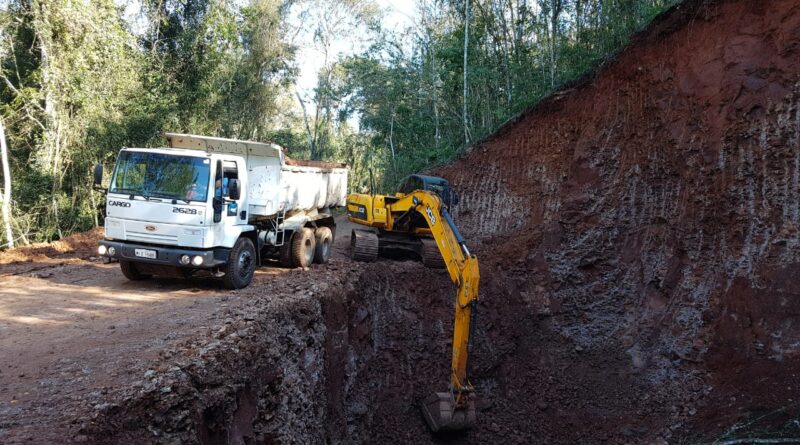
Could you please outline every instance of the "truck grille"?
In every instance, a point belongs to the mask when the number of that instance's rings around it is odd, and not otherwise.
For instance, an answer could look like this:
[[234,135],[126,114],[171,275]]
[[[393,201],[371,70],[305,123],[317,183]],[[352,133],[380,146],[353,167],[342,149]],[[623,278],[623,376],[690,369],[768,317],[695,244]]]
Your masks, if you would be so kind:
[[177,244],[178,237],[173,235],[156,234],[143,232],[127,231],[126,236],[127,240],[160,243],[173,244]]

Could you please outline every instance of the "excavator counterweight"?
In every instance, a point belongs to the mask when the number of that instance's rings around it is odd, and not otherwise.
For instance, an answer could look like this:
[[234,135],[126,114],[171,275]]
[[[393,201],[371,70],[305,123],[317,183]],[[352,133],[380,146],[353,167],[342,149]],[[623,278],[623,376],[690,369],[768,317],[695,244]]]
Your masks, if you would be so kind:
[[391,250],[404,250],[416,252],[428,267],[446,267],[451,279],[458,289],[455,301],[455,311],[452,352],[451,378],[449,391],[435,393],[421,402],[421,406],[425,420],[432,432],[461,430],[472,427],[476,416],[474,390],[467,377],[468,359],[472,344],[471,337],[479,286],[479,271],[477,258],[470,253],[447,208],[458,201],[444,179],[414,175],[421,179],[420,185],[431,184],[431,188],[401,192],[394,195],[375,195],[351,194],[348,198],[348,217],[351,221],[377,230],[355,229],[351,237],[351,257],[360,261],[373,261],[383,252]]

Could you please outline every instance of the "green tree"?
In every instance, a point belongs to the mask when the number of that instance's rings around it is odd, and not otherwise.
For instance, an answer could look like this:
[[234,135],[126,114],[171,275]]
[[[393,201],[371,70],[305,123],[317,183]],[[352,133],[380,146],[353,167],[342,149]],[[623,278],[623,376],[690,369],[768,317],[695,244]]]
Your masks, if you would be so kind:
[[116,7],[112,1],[81,2],[61,1],[22,1],[11,4],[4,14],[12,18],[3,36],[4,58],[0,78],[4,82],[0,89],[0,112],[7,123],[13,168],[21,173],[14,175],[20,213],[25,214],[25,227],[40,227],[37,238],[48,239],[62,236],[63,232],[85,227],[93,220],[89,197],[92,193],[87,181],[89,166],[102,147],[89,143],[94,136],[107,130],[116,123],[125,119],[126,106],[140,88],[135,69],[138,64],[136,43],[121,24]]

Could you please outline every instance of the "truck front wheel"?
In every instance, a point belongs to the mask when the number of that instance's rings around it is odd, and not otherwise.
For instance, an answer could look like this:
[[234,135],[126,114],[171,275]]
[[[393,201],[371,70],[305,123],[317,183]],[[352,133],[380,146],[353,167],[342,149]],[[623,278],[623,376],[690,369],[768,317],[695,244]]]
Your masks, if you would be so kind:
[[257,260],[254,246],[251,240],[245,237],[240,237],[231,250],[228,257],[228,261],[224,269],[223,283],[226,288],[231,289],[240,289],[246,287],[251,283],[255,270]]
[[296,232],[292,240],[292,262],[295,267],[310,267],[314,260],[315,250],[316,244],[314,231],[309,228],[303,228]]
[[140,272],[137,268],[135,263],[130,261],[124,260],[120,260],[119,262],[121,270],[124,276],[128,279],[132,281],[139,281],[151,278],[152,275],[148,274],[144,274]]

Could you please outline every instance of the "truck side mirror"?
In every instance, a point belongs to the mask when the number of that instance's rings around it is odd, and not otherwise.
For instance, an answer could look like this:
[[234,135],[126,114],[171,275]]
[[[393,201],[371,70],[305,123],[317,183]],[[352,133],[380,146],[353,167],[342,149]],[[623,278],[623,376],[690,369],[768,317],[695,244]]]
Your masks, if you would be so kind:
[[93,184],[98,187],[101,186],[103,177],[103,165],[99,163],[94,165],[94,177]]
[[240,185],[240,181],[237,179],[230,179],[228,186],[228,198],[232,200],[236,200],[240,199],[241,190]]

